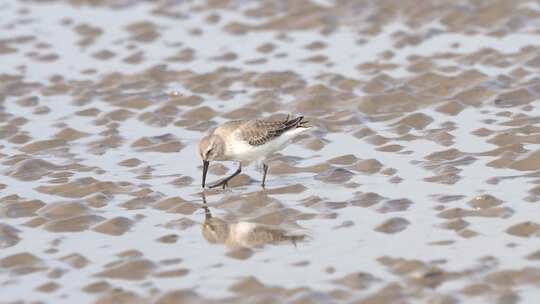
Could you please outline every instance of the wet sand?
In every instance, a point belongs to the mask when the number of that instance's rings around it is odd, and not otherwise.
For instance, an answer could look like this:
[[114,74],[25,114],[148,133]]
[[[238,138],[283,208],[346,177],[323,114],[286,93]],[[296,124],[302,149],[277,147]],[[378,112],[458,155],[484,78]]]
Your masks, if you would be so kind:
[[[420,6],[417,1],[260,1],[214,1],[173,4],[169,1],[10,1],[0,4],[0,26],[5,34],[0,42],[0,290],[6,303],[336,303],[535,303],[540,295],[540,221],[537,216],[540,190],[540,5],[534,1],[426,1]],[[281,117],[289,113],[302,113],[316,127],[272,158],[266,190],[260,188],[261,169],[250,167],[232,182],[229,191],[207,190],[204,199],[200,188],[200,166],[195,145],[204,132],[222,122],[247,117]],[[235,169],[233,163],[214,163],[207,178],[212,182]]]

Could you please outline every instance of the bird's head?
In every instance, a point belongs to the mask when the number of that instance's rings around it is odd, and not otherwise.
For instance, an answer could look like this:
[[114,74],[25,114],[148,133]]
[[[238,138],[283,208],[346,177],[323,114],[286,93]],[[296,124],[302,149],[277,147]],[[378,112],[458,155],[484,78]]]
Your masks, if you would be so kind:
[[200,158],[204,161],[211,161],[219,159],[223,155],[224,151],[224,145],[223,141],[220,136],[213,135],[209,135],[204,137],[200,140],[198,148],[199,148],[199,154]]
[[225,145],[223,140],[220,136],[214,135],[209,135],[204,137],[200,140],[198,148],[198,152],[200,157],[203,161],[203,168],[202,187],[205,188],[205,183],[209,162],[215,160],[219,160],[223,157],[225,149]]

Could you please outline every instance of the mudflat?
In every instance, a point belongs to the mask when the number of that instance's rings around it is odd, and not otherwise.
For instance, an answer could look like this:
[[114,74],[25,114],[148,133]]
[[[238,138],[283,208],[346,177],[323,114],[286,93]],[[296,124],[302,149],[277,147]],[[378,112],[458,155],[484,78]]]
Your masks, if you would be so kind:
[[[0,5],[0,62],[0,287],[2,300],[11,303],[335,303],[536,303],[540,295],[540,217],[540,6],[537,1],[398,1],[201,1],[6,1]],[[230,183],[230,190],[206,190],[207,208],[203,208],[200,161],[196,151],[197,140],[209,129],[228,120],[259,117],[279,118],[288,113],[301,113],[316,127],[272,158],[266,189],[260,189],[260,174],[251,166]],[[216,180],[235,169],[235,163],[214,163],[209,170],[209,180]]]

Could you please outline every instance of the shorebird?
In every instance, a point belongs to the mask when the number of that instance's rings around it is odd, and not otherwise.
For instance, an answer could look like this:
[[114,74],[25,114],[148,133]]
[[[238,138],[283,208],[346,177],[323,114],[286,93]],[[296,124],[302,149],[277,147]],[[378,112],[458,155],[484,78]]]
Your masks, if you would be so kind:
[[208,187],[213,188],[221,186],[225,188],[230,180],[241,173],[242,166],[254,161],[261,162],[263,167],[263,174],[261,186],[265,188],[266,177],[268,170],[268,166],[264,161],[268,156],[284,147],[292,138],[310,128],[301,116],[292,119],[288,115],[285,120],[281,121],[255,120],[238,120],[225,123],[216,128],[200,140],[198,148],[199,155],[203,161],[202,187],[204,188],[206,184],[206,177],[210,161],[237,161],[239,164],[238,168],[233,174],[214,184]]

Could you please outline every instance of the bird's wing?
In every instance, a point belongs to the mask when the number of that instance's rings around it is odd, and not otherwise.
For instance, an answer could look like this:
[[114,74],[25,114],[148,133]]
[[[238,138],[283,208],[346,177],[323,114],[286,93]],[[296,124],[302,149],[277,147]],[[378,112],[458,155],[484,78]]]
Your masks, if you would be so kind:
[[227,122],[223,124],[211,131],[211,134],[221,136],[222,138],[226,138],[229,136],[241,126],[247,122],[246,120],[235,120],[233,121]]
[[248,121],[239,126],[238,132],[240,139],[253,146],[257,146],[262,145],[281,135],[287,131],[299,127],[305,127],[302,120],[303,116],[298,117],[290,120],[288,116],[284,121],[272,121],[256,120]]

